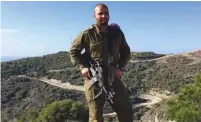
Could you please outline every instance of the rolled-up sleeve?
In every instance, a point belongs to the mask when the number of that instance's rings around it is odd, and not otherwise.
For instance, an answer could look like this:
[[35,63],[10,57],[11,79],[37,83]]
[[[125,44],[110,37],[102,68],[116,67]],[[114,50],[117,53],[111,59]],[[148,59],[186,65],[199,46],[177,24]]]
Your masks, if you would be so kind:
[[129,61],[131,57],[131,53],[130,48],[127,42],[126,41],[124,34],[121,30],[120,33],[121,43],[119,48],[120,56],[118,64],[119,67],[125,67],[126,65]]
[[82,59],[81,52],[85,46],[86,41],[86,37],[84,31],[82,31],[76,38],[73,43],[71,48],[70,49],[70,54],[71,62],[76,66],[80,66],[78,67],[83,66],[85,65],[83,63],[85,62],[82,62]]

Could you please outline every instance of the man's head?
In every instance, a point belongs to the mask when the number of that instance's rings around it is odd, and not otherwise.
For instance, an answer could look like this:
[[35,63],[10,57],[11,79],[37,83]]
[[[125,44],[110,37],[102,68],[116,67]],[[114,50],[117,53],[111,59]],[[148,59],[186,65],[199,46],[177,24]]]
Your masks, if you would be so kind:
[[108,25],[109,19],[109,12],[108,7],[104,4],[97,4],[94,9],[94,19],[95,19],[97,24],[100,25]]

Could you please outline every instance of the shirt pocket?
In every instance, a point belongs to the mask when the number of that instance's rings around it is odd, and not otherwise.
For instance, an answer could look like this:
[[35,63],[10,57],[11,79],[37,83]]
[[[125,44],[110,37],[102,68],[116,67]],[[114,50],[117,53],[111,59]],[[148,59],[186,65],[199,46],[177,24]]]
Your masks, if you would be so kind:
[[90,44],[90,49],[91,57],[94,58],[101,58],[102,54],[103,50],[102,52],[103,42],[95,42]]

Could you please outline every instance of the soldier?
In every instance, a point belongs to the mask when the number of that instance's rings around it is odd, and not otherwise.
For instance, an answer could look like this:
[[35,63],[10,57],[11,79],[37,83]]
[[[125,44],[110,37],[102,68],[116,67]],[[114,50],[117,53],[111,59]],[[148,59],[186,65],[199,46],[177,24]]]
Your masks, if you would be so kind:
[[[108,52],[111,51],[113,56],[114,76],[114,80],[113,87],[115,95],[113,99],[114,103],[111,105],[113,109],[117,114],[119,122],[133,122],[133,114],[132,105],[130,101],[129,102],[129,97],[123,84],[120,79],[122,74],[122,70],[128,62],[130,58],[131,53],[130,48],[127,43],[123,33],[120,29],[113,29],[108,25],[109,17],[109,12],[108,7],[104,4],[97,4],[94,9],[94,18],[96,21],[96,23],[92,25],[87,29],[83,31],[78,35],[74,41],[70,50],[70,55],[72,63],[80,68],[82,74],[85,80],[84,84],[85,92],[86,99],[89,107],[89,122],[103,122],[103,109],[105,102],[105,96],[106,95],[102,94],[97,98],[93,100],[93,98],[97,91],[97,89],[94,85],[91,90],[86,88],[91,77],[89,74],[89,68],[86,67],[85,63],[81,57],[81,52],[84,48],[86,52],[88,52],[90,56],[94,61],[99,60],[104,60],[104,62],[107,62],[103,49],[104,49],[105,45],[104,41],[107,40],[108,44]],[[106,64],[103,64],[103,69],[105,80],[105,84],[107,81],[107,74],[108,72]]]

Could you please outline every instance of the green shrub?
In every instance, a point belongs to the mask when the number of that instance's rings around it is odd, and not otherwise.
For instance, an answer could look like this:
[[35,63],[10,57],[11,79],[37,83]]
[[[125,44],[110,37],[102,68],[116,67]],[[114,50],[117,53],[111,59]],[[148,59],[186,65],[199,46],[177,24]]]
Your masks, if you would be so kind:
[[39,114],[38,119],[37,117],[37,122],[66,122],[68,120],[73,120],[85,122],[85,121],[87,122],[88,120],[88,113],[87,109],[84,105],[83,103],[74,101],[67,99],[69,100],[57,101],[47,105],[46,107],[42,109],[42,110]]
[[187,85],[181,88],[180,92],[179,93],[176,97],[172,99],[167,102],[167,113],[171,120],[175,120],[177,122],[200,122],[201,120],[201,74],[197,74],[195,77],[195,82],[192,84]]

